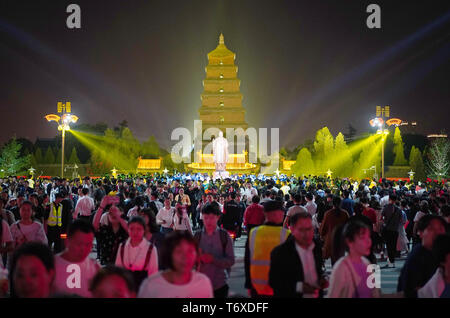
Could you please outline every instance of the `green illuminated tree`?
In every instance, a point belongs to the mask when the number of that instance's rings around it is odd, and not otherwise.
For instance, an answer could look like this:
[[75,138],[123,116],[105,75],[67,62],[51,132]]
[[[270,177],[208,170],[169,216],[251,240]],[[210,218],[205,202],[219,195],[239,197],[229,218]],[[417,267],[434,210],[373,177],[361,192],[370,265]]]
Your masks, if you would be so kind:
[[421,181],[425,180],[425,168],[423,160],[422,155],[419,149],[414,146],[412,146],[410,154],[409,163],[410,167],[414,173],[415,171],[414,180],[418,180]]
[[42,152],[40,148],[37,148],[34,155],[35,159],[37,164],[39,164],[43,163],[43,159]]
[[296,174],[296,176],[310,175],[314,175],[315,173],[315,167],[310,151],[306,148],[302,148],[299,152],[297,156],[296,162],[292,165],[291,169],[292,173]]
[[333,175],[337,177],[348,177],[351,175],[353,164],[353,160],[352,155],[345,141],[344,136],[340,131],[335,140],[334,156],[334,160],[332,160],[331,170],[333,171]]
[[382,141],[380,140],[377,145],[373,139],[363,147],[358,159],[355,163],[353,167],[353,174],[352,172],[354,178],[372,178],[375,170],[368,170],[374,166],[379,177],[381,168],[381,150],[378,144]]
[[1,152],[0,161],[0,167],[3,171],[2,170],[2,174],[7,175],[16,175],[17,173],[25,171],[30,165],[31,157],[30,155],[20,157],[20,152],[22,145],[18,143],[15,137],[4,145]]
[[73,147],[71,153],[70,157],[68,161],[69,164],[80,164],[80,161],[77,155],[77,152],[76,147]]
[[400,129],[397,127],[395,128],[394,139],[394,151],[395,157],[393,165],[396,166],[403,166],[408,164],[404,154],[404,144],[401,135]]
[[154,136],[150,136],[147,141],[142,144],[142,153],[143,157],[150,159],[154,159],[158,158],[161,154],[159,145],[156,140]]
[[314,158],[316,173],[319,175],[325,175],[325,172],[330,168],[329,166],[334,156],[334,139],[327,127],[323,127],[323,128],[316,132],[316,138],[314,142],[314,150],[315,148]]
[[48,164],[54,164],[55,162],[55,157],[53,152],[50,146],[47,149],[46,153],[44,157],[43,163]]

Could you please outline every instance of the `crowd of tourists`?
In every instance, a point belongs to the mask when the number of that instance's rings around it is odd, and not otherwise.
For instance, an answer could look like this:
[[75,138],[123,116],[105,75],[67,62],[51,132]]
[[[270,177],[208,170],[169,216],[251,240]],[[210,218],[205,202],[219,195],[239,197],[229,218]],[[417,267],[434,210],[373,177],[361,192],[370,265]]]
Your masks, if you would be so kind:
[[[290,297],[371,298],[375,297],[450,298],[450,240],[449,231],[450,213],[449,182],[426,182],[340,179],[336,178],[245,175],[213,180],[207,174],[167,174],[106,176],[102,178],[51,179],[12,177],[0,179],[0,297],[12,297],[203,298],[225,298],[230,296],[229,279],[235,263],[234,245],[236,240],[245,240],[245,278],[242,282],[251,298]],[[382,294],[378,271],[398,266],[399,257],[406,258],[399,277],[396,294]],[[329,260],[332,266],[331,273],[327,273],[325,263]]]

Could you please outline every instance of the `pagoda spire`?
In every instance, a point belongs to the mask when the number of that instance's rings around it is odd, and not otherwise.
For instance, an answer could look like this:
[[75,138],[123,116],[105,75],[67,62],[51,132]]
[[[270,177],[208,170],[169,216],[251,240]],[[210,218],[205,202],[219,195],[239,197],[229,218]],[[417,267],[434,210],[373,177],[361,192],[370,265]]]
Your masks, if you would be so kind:
[[224,44],[224,37],[222,33],[221,33],[219,37],[219,44]]

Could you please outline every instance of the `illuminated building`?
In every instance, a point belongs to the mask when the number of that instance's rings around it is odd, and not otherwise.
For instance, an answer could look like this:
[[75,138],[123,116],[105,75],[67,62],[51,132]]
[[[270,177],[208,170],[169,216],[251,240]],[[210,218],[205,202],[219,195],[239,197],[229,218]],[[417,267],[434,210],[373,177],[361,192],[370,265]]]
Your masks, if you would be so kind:
[[[199,109],[199,116],[202,123],[202,136],[206,129],[214,127],[220,129],[226,138],[226,128],[241,128],[245,130],[249,127],[245,120],[245,110],[242,104],[243,96],[240,91],[240,81],[237,77],[238,68],[234,63],[236,55],[225,46],[223,34],[220,34],[218,46],[214,50],[207,54],[208,60],[208,64],[205,69],[206,74],[206,78],[203,82],[204,91],[201,95],[201,106]],[[235,139],[235,147],[234,151],[229,150],[229,160],[227,164],[226,170],[232,172],[239,172],[243,173],[257,170],[257,166],[248,162],[248,149],[243,145],[238,145]],[[213,172],[215,168],[214,162],[208,162],[207,158],[213,156],[199,152],[201,161],[186,165],[188,170],[207,172]],[[208,144],[212,140],[202,140],[202,150]],[[245,150],[240,153],[235,153],[238,146],[242,146]]]

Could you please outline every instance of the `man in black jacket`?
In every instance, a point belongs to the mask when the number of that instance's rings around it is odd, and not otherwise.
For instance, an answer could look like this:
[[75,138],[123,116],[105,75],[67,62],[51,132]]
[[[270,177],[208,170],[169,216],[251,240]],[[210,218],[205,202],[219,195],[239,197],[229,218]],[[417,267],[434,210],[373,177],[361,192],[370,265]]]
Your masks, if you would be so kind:
[[322,256],[321,245],[313,240],[314,232],[311,215],[306,212],[301,212],[293,215],[290,219],[289,225],[292,235],[282,244],[273,249],[271,253],[271,261],[269,275],[269,284],[272,288],[274,292],[274,297],[287,297],[291,298],[296,297],[315,298],[323,296],[323,291],[328,285],[322,266]]

